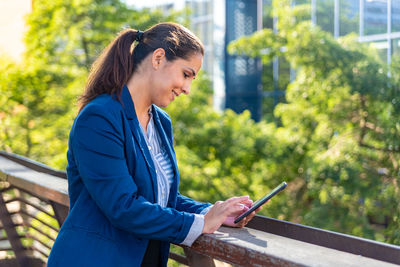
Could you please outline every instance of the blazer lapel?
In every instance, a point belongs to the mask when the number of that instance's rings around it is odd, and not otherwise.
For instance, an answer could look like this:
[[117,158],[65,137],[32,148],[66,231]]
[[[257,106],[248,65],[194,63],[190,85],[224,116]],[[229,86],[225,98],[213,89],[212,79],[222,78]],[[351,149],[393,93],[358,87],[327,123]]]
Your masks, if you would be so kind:
[[156,169],[145,139],[140,128],[140,125],[135,111],[134,104],[131,97],[129,90],[126,85],[125,85],[122,91],[121,98],[126,117],[127,117],[130,129],[142,153],[149,171],[151,177],[154,194],[154,201],[157,201],[158,190]]

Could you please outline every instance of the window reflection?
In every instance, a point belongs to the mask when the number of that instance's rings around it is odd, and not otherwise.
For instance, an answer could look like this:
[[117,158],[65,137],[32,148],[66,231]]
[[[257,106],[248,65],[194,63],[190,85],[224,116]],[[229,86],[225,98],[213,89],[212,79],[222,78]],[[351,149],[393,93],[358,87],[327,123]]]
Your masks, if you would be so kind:
[[393,39],[392,42],[392,57],[399,57],[400,55],[400,38],[398,39]]
[[365,35],[378,34],[382,34],[387,32],[387,0],[364,0],[364,15]]
[[323,29],[323,30],[332,33],[330,34],[334,34],[334,1],[332,0],[319,0],[317,1],[316,16],[316,21],[317,25]]
[[372,43],[372,46],[377,49],[378,53],[378,54],[380,58],[383,62],[387,62],[387,57],[388,43],[385,39],[384,41],[377,41]]
[[339,27],[340,27],[339,31],[339,35],[341,36],[346,35],[350,33],[354,33],[358,34],[359,32],[359,0],[340,0],[339,3],[339,20],[340,18]]
[[391,4],[392,6],[392,12],[391,16],[392,24],[392,32],[400,32],[400,0],[392,0]]

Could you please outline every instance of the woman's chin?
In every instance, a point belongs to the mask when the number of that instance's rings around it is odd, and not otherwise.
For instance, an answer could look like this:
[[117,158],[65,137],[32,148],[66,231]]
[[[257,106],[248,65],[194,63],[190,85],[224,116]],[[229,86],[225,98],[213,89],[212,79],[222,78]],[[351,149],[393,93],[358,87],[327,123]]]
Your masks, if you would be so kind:
[[156,106],[165,108],[166,107],[171,103],[173,102],[175,98],[173,97],[169,97],[171,98],[165,98],[161,100],[154,103]]
[[165,108],[173,101],[166,101],[162,103],[161,103],[158,105],[157,106],[164,108]]

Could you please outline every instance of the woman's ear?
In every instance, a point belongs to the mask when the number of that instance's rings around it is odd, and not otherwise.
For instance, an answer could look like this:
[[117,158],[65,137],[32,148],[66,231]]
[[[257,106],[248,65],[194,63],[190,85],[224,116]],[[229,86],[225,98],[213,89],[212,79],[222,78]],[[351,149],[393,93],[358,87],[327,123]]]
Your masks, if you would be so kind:
[[152,64],[153,68],[157,70],[166,59],[165,54],[165,50],[162,48],[157,48],[157,49],[153,51],[152,60]]

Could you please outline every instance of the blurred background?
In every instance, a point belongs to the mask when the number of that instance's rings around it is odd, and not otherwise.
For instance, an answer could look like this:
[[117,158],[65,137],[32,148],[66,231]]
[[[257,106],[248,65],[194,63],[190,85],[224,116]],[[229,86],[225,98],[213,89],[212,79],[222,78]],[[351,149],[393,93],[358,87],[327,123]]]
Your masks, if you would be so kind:
[[157,22],[174,21],[183,24],[200,37],[206,48],[202,71],[192,86],[191,95],[179,98],[166,109],[173,121],[175,145],[181,177],[180,192],[201,201],[213,202],[236,195],[250,195],[255,201],[284,180],[288,181],[288,188],[268,203],[260,213],[272,217],[394,244],[400,244],[400,47],[400,0],[263,0],[194,0],[172,1],[72,0],[0,0],[0,150],[19,154],[60,169],[65,169],[69,130],[77,113],[77,98],[82,91],[92,62],[119,31],[128,27],[144,30]]

